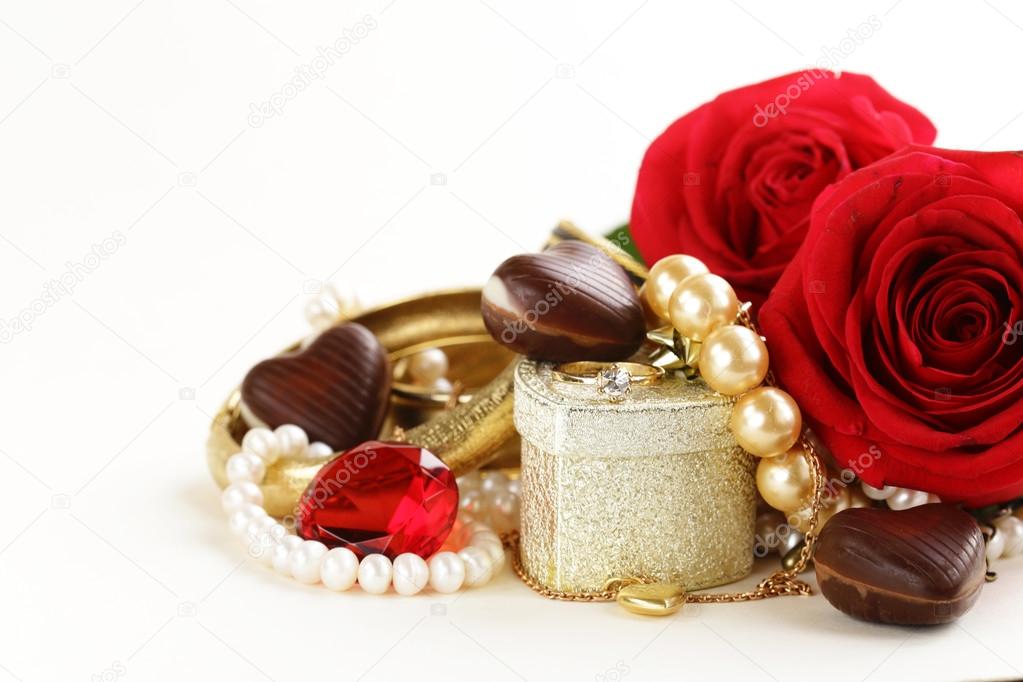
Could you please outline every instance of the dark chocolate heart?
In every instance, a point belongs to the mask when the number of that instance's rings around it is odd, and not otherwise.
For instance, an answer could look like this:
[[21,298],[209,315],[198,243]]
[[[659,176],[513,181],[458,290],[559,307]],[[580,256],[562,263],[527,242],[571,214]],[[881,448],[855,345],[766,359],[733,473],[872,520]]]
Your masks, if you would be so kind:
[[638,349],[645,337],[645,321],[640,301],[628,276],[620,266],[598,249],[582,242],[565,241],[542,253],[515,256],[503,262],[494,273],[482,292],[482,313],[488,332],[502,345],[535,359],[553,361],[586,360],[618,360],[628,358]]
[[903,511],[867,508],[846,509],[831,518],[821,532],[814,559],[820,590],[831,604],[848,615],[868,621],[902,625],[929,625],[951,622],[970,609],[976,600],[985,581],[985,543],[980,528],[971,515],[951,505],[930,504]]
[[272,428],[285,424],[296,424],[305,430],[311,442],[320,441],[330,445],[336,453],[377,437],[387,409],[392,376],[387,353],[372,332],[357,323],[348,323],[325,330],[307,348],[260,362],[249,371],[242,384],[241,395],[246,411]]

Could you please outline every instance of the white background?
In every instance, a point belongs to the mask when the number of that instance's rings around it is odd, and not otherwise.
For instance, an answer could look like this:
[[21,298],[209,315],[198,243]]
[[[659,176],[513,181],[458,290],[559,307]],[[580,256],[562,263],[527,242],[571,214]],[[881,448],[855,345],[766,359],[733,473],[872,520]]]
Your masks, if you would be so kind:
[[[480,284],[503,257],[536,247],[559,218],[570,217],[586,228],[602,231],[627,218],[637,165],[648,142],[673,119],[720,91],[808,66],[874,14],[881,27],[840,64],[868,74],[935,120],[941,146],[993,149],[1023,147],[1023,97],[1016,68],[1023,59],[1023,10],[1009,1],[938,3],[910,0],[764,7],[755,2],[512,2],[505,0],[271,3],[264,0],[126,0],[99,2],[2,2],[0,15],[0,319],[11,320],[43,296],[48,281],[73,273],[74,289],[29,314],[32,329],[15,334],[0,350],[0,680],[147,679],[626,679],[975,679],[1021,677],[1023,564],[1008,562],[972,612],[955,625],[929,631],[878,627],[847,620],[819,597],[692,609],[671,620],[639,620],[610,605],[553,604],[532,594],[506,570],[490,587],[453,596],[380,597],[303,587],[248,562],[228,535],[202,451],[210,414],[250,365],[303,334],[303,291],[329,279],[356,289],[368,303],[435,288]],[[258,128],[249,125],[250,104],[266,101],[327,45],[368,18],[376,26],[325,73]],[[87,273],[79,267],[96,244],[120,232],[124,243]]]

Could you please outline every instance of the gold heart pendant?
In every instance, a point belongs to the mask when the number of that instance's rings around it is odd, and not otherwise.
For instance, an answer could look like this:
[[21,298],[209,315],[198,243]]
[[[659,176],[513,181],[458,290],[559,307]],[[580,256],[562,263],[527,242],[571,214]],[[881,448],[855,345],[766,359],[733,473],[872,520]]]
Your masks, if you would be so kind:
[[642,615],[664,616],[674,614],[682,608],[686,600],[685,589],[678,585],[663,583],[650,583],[648,584],[633,584],[623,587],[618,593],[616,599],[617,603],[630,612]]

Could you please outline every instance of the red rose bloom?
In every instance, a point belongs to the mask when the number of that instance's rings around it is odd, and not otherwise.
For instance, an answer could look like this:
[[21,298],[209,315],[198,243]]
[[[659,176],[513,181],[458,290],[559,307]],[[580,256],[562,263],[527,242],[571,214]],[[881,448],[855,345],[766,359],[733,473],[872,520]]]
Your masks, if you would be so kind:
[[1023,332],[1023,249],[1023,156],[1016,152],[987,153],[911,147],[854,173],[824,192],[813,207],[809,231],[801,250],[781,278],[759,316],[780,384],[794,396],[809,422],[840,463],[848,465],[872,486],[887,484],[934,492],[947,501],[964,501],[975,506],[1004,501],[1023,494]]
[[799,72],[728,92],[677,120],[650,146],[641,165],[629,226],[641,253],[649,264],[669,254],[686,253],[698,258],[733,285],[741,299],[761,303],[803,241],[812,204],[824,187],[912,142],[930,144],[935,138],[935,127],[920,112],[890,95],[870,77],[848,73],[838,76],[825,70]]

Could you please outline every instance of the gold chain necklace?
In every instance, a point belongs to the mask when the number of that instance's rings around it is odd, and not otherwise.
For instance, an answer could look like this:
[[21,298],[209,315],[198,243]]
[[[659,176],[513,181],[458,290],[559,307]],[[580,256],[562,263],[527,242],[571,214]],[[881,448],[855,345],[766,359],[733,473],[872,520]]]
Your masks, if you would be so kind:
[[[669,615],[678,611],[687,603],[729,603],[755,601],[782,596],[810,596],[813,592],[809,584],[798,577],[805,569],[812,558],[818,534],[818,525],[824,490],[824,470],[813,445],[804,431],[799,438],[812,473],[814,488],[809,524],[799,556],[792,566],[775,572],[760,582],[753,590],[738,592],[687,594],[682,585],[660,582],[645,576],[625,576],[613,578],[606,583],[604,590],[589,592],[570,592],[554,590],[541,584],[526,572],[521,562],[518,530],[506,534],[503,538],[511,556],[513,570],[526,585],[539,594],[550,599],[566,601],[598,602],[615,601],[628,610],[645,615]],[[738,322],[759,334],[757,327],[749,314],[749,307],[747,303],[740,311]],[[773,373],[769,372],[763,385],[775,385]]]
[[530,588],[545,598],[564,601],[591,602],[616,601],[628,610],[646,615],[669,615],[678,611],[685,603],[729,603],[755,601],[782,596],[810,596],[813,590],[808,583],[798,577],[811,560],[817,538],[817,528],[824,486],[823,469],[810,440],[803,435],[801,441],[813,473],[815,490],[811,508],[810,524],[799,557],[792,567],[775,572],[763,580],[753,590],[738,592],[688,594],[681,585],[659,582],[646,576],[627,576],[610,579],[605,585],[605,590],[588,592],[571,592],[549,589],[527,574],[522,564],[519,552],[519,532],[515,531],[504,534],[503,540],[509,551],[514,572]]

